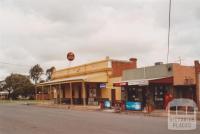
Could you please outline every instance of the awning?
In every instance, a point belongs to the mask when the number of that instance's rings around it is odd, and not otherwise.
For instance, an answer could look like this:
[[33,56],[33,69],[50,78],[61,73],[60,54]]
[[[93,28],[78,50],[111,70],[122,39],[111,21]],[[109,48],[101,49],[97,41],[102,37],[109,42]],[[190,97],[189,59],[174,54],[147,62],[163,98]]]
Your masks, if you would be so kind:
[[43,86],[47,85],[45,86],[50,85],[54,85],[59,84],[68,83],[72,81],[78,81],[76,82],[86,81],[87,77],[85,76],[80,76],[78,77],[66,78],[53,80],[46,82],[37,84],[37,86]]
[[142,86],[149,85],[149,80],[147,79],[142,79],[140,80],[130,80],[128,81],[128,85],[137,85]]
[[137,85],[142,86],[149,85],[149,81],[146,79],[142,79],[140,80],[132,80],[124,81],[113,83],[114,88],[115,87],[119,87],[133,85]]
[[172,84],[173,82],[173,77],[161,77],[163,78],[158,78],[144,79],[130,80],[124,81],[113,83],[113,86],[117,87],[128,86],[135,85],[142,86],[146,86],[150,84]]

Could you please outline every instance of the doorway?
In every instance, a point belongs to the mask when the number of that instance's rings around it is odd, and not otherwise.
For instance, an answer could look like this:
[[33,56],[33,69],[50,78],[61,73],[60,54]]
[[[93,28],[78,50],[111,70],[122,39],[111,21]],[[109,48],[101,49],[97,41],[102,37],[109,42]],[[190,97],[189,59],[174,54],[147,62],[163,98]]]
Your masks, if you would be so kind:
[[114,102],[116,101],[116,90],[115,89],[111,89],[111,101]]

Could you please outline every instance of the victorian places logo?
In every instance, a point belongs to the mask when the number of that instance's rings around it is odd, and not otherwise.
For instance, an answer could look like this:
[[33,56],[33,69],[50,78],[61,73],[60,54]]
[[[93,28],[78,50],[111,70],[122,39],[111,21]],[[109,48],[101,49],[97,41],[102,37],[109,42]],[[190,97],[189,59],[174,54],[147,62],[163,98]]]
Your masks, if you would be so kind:
[[195,130],[196,128],[196,117],[197,107],[196,103],[192,100],[188,99],[175,99],[169,103],[167,107],[168,111],[168,129],[171,130]]

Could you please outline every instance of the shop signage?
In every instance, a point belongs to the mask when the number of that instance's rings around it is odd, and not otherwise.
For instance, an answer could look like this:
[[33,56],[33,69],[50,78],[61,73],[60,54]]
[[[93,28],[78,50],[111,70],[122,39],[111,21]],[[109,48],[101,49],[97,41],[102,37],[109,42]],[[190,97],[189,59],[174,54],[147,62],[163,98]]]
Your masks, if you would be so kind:
[[114,83],[113,85],[114,87],[118,87],[127,86],[129,84],[126,82],[117,82],[119,83]]
[[75,58],[75,56],[73,52],[69,52],[68,54],[67,52],[67,57],[68,61],[73,61]]
[[127,101],[126,104],[126,109],[129,110],[136,110],[137,111],[142,110],[142,106],[141,102],[135,102]]
[[106,84],[104,83],[100,83],[100,87],[101,89],[106,88]]
[[149,81],[147,80],[130,80],[129,82],[128,80],[128,85],[149,85]]

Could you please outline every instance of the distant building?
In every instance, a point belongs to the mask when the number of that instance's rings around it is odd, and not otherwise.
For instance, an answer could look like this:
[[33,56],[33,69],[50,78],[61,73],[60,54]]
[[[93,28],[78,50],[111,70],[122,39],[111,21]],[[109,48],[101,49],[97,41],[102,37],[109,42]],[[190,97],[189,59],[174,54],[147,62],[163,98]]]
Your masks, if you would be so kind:
[[113,83],[117,81],[121,81],[122,72],[126,69],[132,69],[137,67],[137,59],[133,58],[126,61],[109,59],[108,56],[105,60],[97,61],[85,64],[78,66],[67,68],[60,70],[54,70],[52,77],[52,79],[48,82],[37,84],[36,99],[54,99],[57,103],[75,104],[94,105],[98,105],[99,102],[103,100],[109,100],[113,102],[121,100],[121,91],[119,87],[113,87]]
[[0,99],[7,99],[8,98],[9,92],[4,89],[4,87],[6,84],[6,82],[4,81],[0,81]]
[[4,81],[0,81],[0,91],[3,90],[3,89],[6,84],[6,82]]

